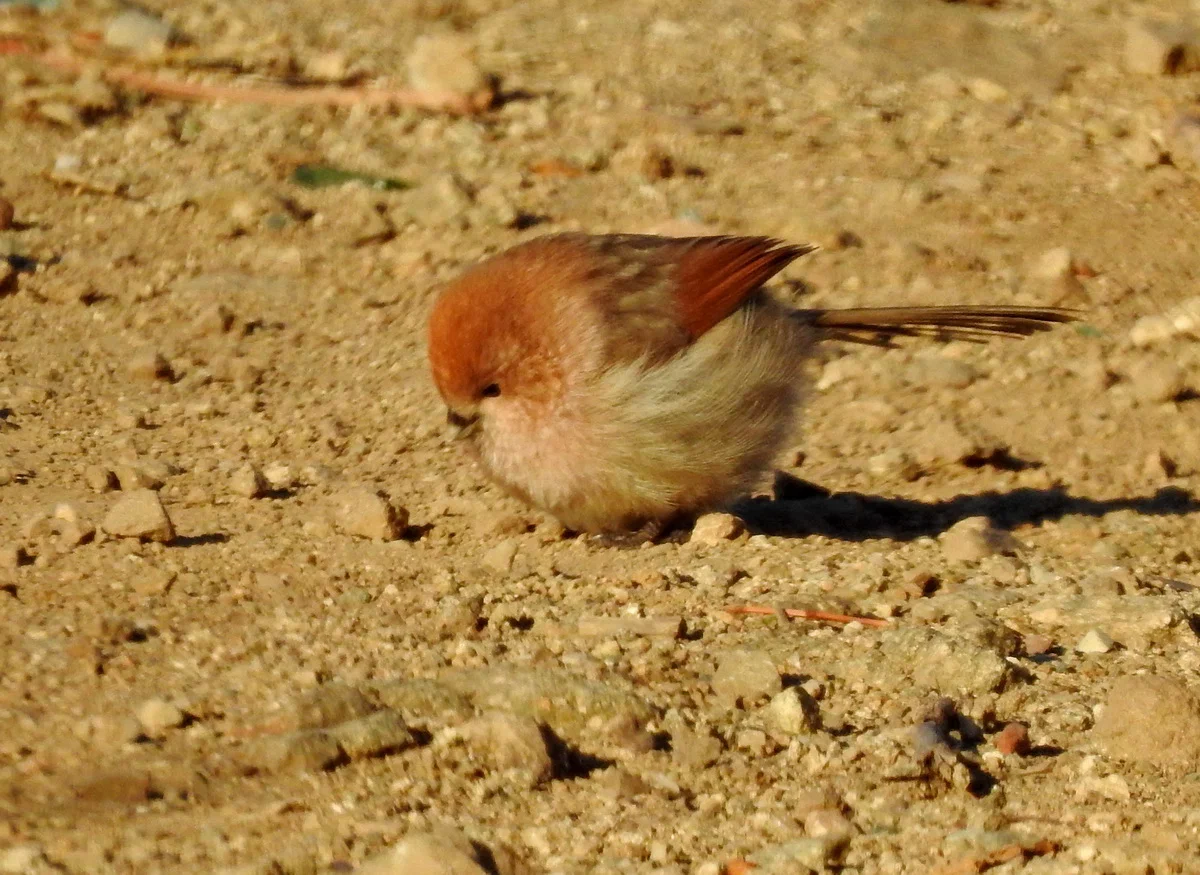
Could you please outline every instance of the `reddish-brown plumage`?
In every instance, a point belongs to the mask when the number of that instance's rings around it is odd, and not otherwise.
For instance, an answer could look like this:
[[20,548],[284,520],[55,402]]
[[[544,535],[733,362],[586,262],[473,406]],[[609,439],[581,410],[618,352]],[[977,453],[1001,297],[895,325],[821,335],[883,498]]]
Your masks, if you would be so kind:
[[828,337],[886,345],[896,336],[928,334],[976,339],[996,334],[1025,335],[1073,317],[1062,310],[1006,307],[891,308],[844,311],[796,310],[780,305],[761,291],[762,284],[810,249],[760,237],[663,238],[650,236],[561,234],[532,240],[476,265],[450,284],[436,301],[429,323],[429,355],[434,381],[469,448],[492,479],[514,495],[558,516],[567,527],[582,530],[621,530],[718,507],[755,486],[791,435],[801,403],[805,363],[817,341]]
[[746,298],[793,261],[812,251],[816,247],[787,245],[773,239],[761,237],[719,237],[686,239],[678,255],[678,276],[675,294],[680,310],[680,321],[693,339],[705,333],[742,305]]

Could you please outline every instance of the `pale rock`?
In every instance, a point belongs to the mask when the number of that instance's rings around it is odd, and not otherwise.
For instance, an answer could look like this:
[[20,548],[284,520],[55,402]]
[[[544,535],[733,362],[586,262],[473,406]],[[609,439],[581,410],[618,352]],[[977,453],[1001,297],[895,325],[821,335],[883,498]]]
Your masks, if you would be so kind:
[[161,699],[154,698],[144,701],[137,707],[135,715],[145,735],[151,738],[161,738],[168,729],[179,727],[186,721],[187,716],[181,709],[172,703]]
[[165,357],[156,350],[143,350],[130,356],[126,364],[128,373],[135,378],[148,381],[160,380],[169,381],[173,380],[174,374],[171,366]]
[[391,541],[402,537],[408,523],[408,513],[406,509],[393,506],[384,493],[362,486],[344,488],[331,498],[331,520],[338,529],[349,535],[381,541]]
[[459,832],[447,829],[408,834],[389,850],[369,858],[355,871],[360,875],[515,875],[518,870],[510,854],[499,849],[488,849]]
[[409,80],[413,88],[424,91],[439,92],[443,91],[467,95],[475,94],[487,88],[487,78],[477,65],[471,40],[464,35],[452,33],[427,34],[416,40],[407,60]]
[[762,712],[763,718],[769,727],[788,735],[799,735],[819,731],[823,725],[818,704],[809,693],[800,687],[794,686],[785,689],[773,696]]
[[170,24],[151,14],[138,8],[129,8],[115,16],[110,22],[104,32],[104,42],[107,47],[135,52],[140,55],[149,57],[161,55],[165,52],[173,37],[173,30]]
[[1011,533],[997,528],[985,517],[972,517],[960,521],[941,535],[940,540],[943,555],[947,560],[955,563],[976,561],[998,554],[1010,554],[1018,550],[1018,543]]
[[506,574],[511,570],[518,551],[518,541],[513,538],[506,538],[488,549],[482,558],[482,564],[487,568],[500,574]]
[[236,495],[248,498],[260,498],[268,492],[270,486],[263,474],[252,463],[246,463],[230,476],[230,489]]
[[775,695],[782,689],[782,682],[772,657],[763,650],[739,650],[728,653],[722,658],[712,679],[712,688],[718,700],[729,707],[740,705],[747,707],[759,700]]
[[1157,675],[1128,675],[1117,680],[1112,686],[1103,711],[1095,723],[1093,735],[1107,754],[1116,758],[1147,762],[1167,766],[1179,766],[1193,772],[1200,764],[1200,697],[1194,689],[1178,681]]
[[689,541],[698,544],[717,544],[735,539],[745,531],[744,523],[736,516],[726,513],[710,513],[700,516],[695,523]]
[[1197,32],[1194,28],[1181,22],[1156,19],[1141,19],[1128,24],[1125,51],[1126,67],[1133,72],[1151,75],[1176,75],[1200,69],[1200,49]]
[[1086,633],[1075,645],[1075,650],[1080,653],[1089,654],[1104,654],[1110,652],[1115,647],[1115,643],[1111,636],[1101,630],[1093,628]]
[[473,757],[488,769],[496,771],[518,771],[525,775],[531,787],[550,779],[553,772],[553,763],[541,726],[532,719],[502,712],[490,712],[476,717],[458,728],[457,733],[465,742]]
[[168,543],[175,538],[174,528],[158,493],[150,489],[139,489],[124,494],[113,506],[103,520],[102,529],[112,536],[145,539]]
[[1140,362],[1130,373],[1131,386],[1134,394],[1139,400],[1148,403],[1165,403],[1178,398],[1187,388],[1186,372],[1177,362],[1169,360]]

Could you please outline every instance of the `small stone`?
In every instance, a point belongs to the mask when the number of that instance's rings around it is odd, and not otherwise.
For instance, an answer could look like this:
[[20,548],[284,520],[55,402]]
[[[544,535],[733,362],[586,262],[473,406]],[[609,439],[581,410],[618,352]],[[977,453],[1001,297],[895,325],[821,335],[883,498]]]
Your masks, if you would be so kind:
[[122,491],[129,492],[137,490],[159,490],[164,485],[165,479],[157,475],[157,473],[139,465],[117,465],[113,472]]
[[1200,69],[1200,50],[1196,30],[1185,23],[1151,19],[1141,19],[1128,24],[1125,52],[1126,67],[1133,72],[1154,75],[1176,75]]
[[174,373],[169,362],[160,352],[153,350],[146,350],[130,355],[126,365],[128,373],[134,378],[149,381],[158,380],[173,381]]
[[344,53],[337,51],[330,51],[321,53],[308,59],[305,64],[305,70],[307,75],[315,80],[327,82],[339,82],[344,80],[347,76],[349,68],[348,62]]
[[436,630],[441,639],[451,638],[468,637],[479,631],[484,622],[481,618],[483,603],[482,596],[459,598],[451,596],[442,599],[435,622]]
[[1107,754],[1121,759],[1187,767],[1191,771],[1200,765],[1200,696],[1190,687],[1168,677],[1153,675],[1128,675],[1117,680],[1112,686],[1103,711],[1097,719],[1093,733]]
[[150,738],[161,738],[168,729],[179,727],[186,721],[187,716],[179,707],[167,701],[155,698],[144,701],[137,707],[135,715],[145,735]]
[[767,735],[763,730],[755,728],[742,728],[737,731],[734,740],[734,745],[737,749],[746,751],[756,756],[763,756],[767,754],[769,747],[769,740]]
[[134,577],[131,584],[133,590],[140,595],[145,596],[161,595],[167,592],[175,581],[178,575],[174,572],[160,569],[150,568]]
[[938,417],[915,434],[916,443],[911,447],[913,456],[925,469],[936,465],[957,464],[976,461],[983,461],[1003,455],[1007,448],[1005,444],[981,429],[949,418]]
[[1129,136],[1123,143],[1121,151],[1137,169],[1147,170],[1161,165],[1172,159],[1172,154],[1165,150],[1160,138],[1147,131],[1137,131]]
[[967,89],[971,96],[978,100],[986,102],[999,102],[1009,99],[1010,91],[1000,84],[987,78],[977,77],[968,82]]
[[804,817],[804,825],[807,836],[811,838],[828,838],[849,840],[856,833],[853,824],[841,812],[834,809],[823,808],[811,811]]
[[79,509],[79,505],[68,502],[60,502],[54,505],[54,519],[64,522],[72,522],[83,523],[83,515]]
[[367,716],[376,710],[376,706],[359,689],[343,683],[332,682],[321,685],[299,697],[293,704],[292,725],[301,730],[325,728]]
[[882,477],[897,477],[902,480],[911,482],[919,478],[922,473],[921,467],[910,455],[900,448],[893,447],[869,458],[867,464],[868,469],[872,474]]
[[1050,651],[1055,645],[1055,640],[1050,636],[1036,633],[1024,636],[1023,641],[1023,649],[1026,656],[1037,656],[1042,655]]
[[1174,400],[1184,393],[1187,387],[1184,370],[1174,361],[1144,361],[1133,369],[1130,375],[1133,393],[1139,400],[1149,403],[1162,403]]
[[755,875],[801,875],[805,873],[818,873],[830,871],[841,857],[849,841],[849,836],[826,836],[792,840],[785,843],[762,848],[750,855],[748,859],[757,866],[751,872]]
[[335,526],[346,534],[381,541],[394,541],[403,535],[408,523],[408,511],[392,505],[385,493],[361,486],[347,488],[335,494],[332,499],[332,520]]
[[119,537],[129,537],[169,543],[175,536],[174,528],[157,492],[149,489],[139,489],[125,494],[112,506],[101,526],[106,533]]
[[681,727],[671,732],[671,742],[672,758],[687,770],[698,770],[706,768],[718,760],[724,748],[722,741],[710,732],[686,727]]
[[613,155],[611,162],[612,169],[626,176],[650,182],[655,182],[673,177],[677,169],[671,156],[660,144],[644,138],[637,138],[627,144]]
[[756,650],[741,650],[726,654],[721,660],[712,680],[713,691],[719,701],[729,707],[749,707],[760,700],[781,692],[782,683],[773,659],[767,652]]
[[365,190],[357,190],[348,195],[347,201],[356,203],[355,207],[347,210],[347,215],[339,222],[337,230],[338,236],[344,245],[350,248],[358,248],[370,244],[387,242],[396,236],[397,230],[390,217],[378,208],[372,192]]
[[800,735],[819,731],[823,725],[818,704],[812,696],[801,687],[793,686],[783,690],[774,696],[762,712],[763,718],[770,727],[789,735]]
[[1008,657],[1016,651],[1019,641],[1013,632],[1013,642],[1004,641],[1006,630],[1000,623],[988,624],[993,627],[968,636],[961,634],[949,634],[927,627],[899,628],[889,633],[888,651],[910,671],[914,688],[955,695],[978,696],[1002,690],[1012,682],[1016,669]]
[[49,869],[43,869],[42,864],[47,862],[41,845],[30,843],[10,847],[0,852],[0,873],[7,875],[32,875],[36,872],[49,871]]
[[62,550],[72,549],[92,539],[96,529],[83,521],[74,505],[67,503],[57,505],[52,516],[38,514],[28,520],[22,530],[23,537],[30,542],[52,543]]
[[1162,314],[1153,314],[1139,318],[1130,330],[1129,337],[1133,346],[1146,347],[1182,335],[1194,337],[1200,336],[1200,296],[1189,298]]
[[104,41],[107,47],[131,51],[144,56],[163,55],[171,41],[173,32],[170,24],[155,16],[139,9],[127,9],[113,18],[104,32]]
[[414,735],[400,714],[390,709],[382,709],[366,716],[340,723],[328,730],[329,735],[338,743],[342,750],[351,761],[381,756],[415,745]]
[[201,311],[193,321],[193,327],[198,335],[218,335],[228,333],[233,327],[236,320],[236,314],[223,303],[213,303]]
[[451,173],[430,174],[418,187],[399,198],[390,213],[391,220],[398,228],[409,221],[421,227],[439,229],[464,227],[467,215],[473,206],[473,199],[462,179]]
[[936,356],[921,356],[915,359],[910,371],[912,382],[919,385],[935,388],[963,389],[969,387],[978,377],[978,372],[973,366],[966,362],[935,355]]
[[518,542],[512,538],[506,538],[487,550],[482,558],[482,564],[487,568],[500,574],[506,574],[511,570],[518,550]]
[[410,833],[391,849],[367,859],[356,871],[360,875],[489,875],[516,875],[525,868],[514,861],[511,853],[499,848],[489,848],[459,832],[442,828],[436,832]]
[[709,513],[703,515],[696,520],[689,539],[690,543],[705,544],[717,544],[737,538],[745,531],[745,526],[741,519],[731,514],[725,513]]
[[4,293],[10,291],[16,283],[17,271],[7,259],[0,258],[0,293]]
[[[1176,115],[1168,129],[1169,161],[1175,165],[1195,172],[1200,169],[1200,113],[1185,111]],[[1167,159],[1158,143],[1152,143],[1159,153],[1160,163]]]
[[1019,545],[1011,533],[997,528],[985,517],[972,517],[960,521],[943,533],[940,539],[943,556],[949,561],[957,563],[976,561],[998,554],[1010,554],[1016,551]]
[[607,678],[602,682],[579,677],[570,672],[553,670],[546,666],[528,667],[498,666],[448,675],[443,680],[453,691],[467,697],[479,712],[502,711],[531,719],[546,726],[557,736],[573,746],[597,753],[607,750],[626,752],[645,752],[653,745],[654,737],[646,725],[655,718],[656,711],[628,686]]
[[6,231],[12,228],[15,216],[15,208],[11,201],[0,197],[0,231]]
[[88,488],[95,493],[103,493],[116,490],[120,484],[115,473],[103,465],[89,465],[84,469],[83,479]]
[[597,792],[607,799],[615,801],[626,800],[652,792],[653,787],[648,781],[620,767],[612,767],[598,770],[592,774],[591,779],[596,786]]
[[274,463],[263,469],[263,475],[267,482],[269,488],[276,490],[286,490],[292,488],[296,482],[290,466],[280,463]]
[[997,750],[1006,755],[1016,754],[1022,756],[1028,753],[1031,748],[1028,729],[1024,724],[1017,722],[1010,722],[994,737],[993,741]]
[[553,761],[548,750],[541,726],[533,719],[500,712],[491,712],[473,719],[459,727],[458,734],[464,741],[474,757],[491,770],[502,771],[517,770],[527,776],[532,787],[552,778]]
[[473,95],[488,89],[488,80],[474,60],[474,51],[471,41],[463,35],[451,33],[436,33],[417,38],[407,60],[410,85],[415,89],[433,92],[448,92],[465,95]]
[[147,630],[128,617],[117,615],[94,615],[89,617],[84,632],[99,644],[108,645],[121,644],[146,637]]
[[146,427],[147,423],[144,415],[140,412],[127,409],[120,409],[115,416],[115,423],[117,427],[124,430],[128,430]]
[[1074,259],[1070,250],[1065,247],[1056,247],[1044,252],[1031,267],[1030,274],[1033,278],[1045,280],[1056,280],[1073,272]]
[[654,638],[662,638],[671,639],[680,637],[685,629],[684,621],[681,615],[659,615],[646,617],[627,615],[613,617],[603,616],[586,617],[579,620],[576,632],[582,637],[616,637],[624,635]]
[[326,730],[307,730],[263,737],[246,748],[243,754],[247,765],[270,772],[286,771],[299,772],[316,772],[333,770],[349,761],[335,738]]
[[1084,634],[1075,646],[1075,650],[1080,653],[1091,654],[1105,654],[1114,649],[1115,643],[1112,637],[1103,631],[1093,628]]
[[250,463],[246,463],[234,472],[230,479],[230,489],[236,495],[252,499],[261,497],[269,491],[269,484],[259,469]]

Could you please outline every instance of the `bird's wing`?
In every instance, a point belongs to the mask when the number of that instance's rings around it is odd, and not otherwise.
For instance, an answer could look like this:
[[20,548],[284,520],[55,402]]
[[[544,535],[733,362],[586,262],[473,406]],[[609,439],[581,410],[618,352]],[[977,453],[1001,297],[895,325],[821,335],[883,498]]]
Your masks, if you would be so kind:
[[761,286],[794,260],[814,250],[815,246],[787,244],[767,237],[702,237],[685,239],[678,255],[674,294],[681,322],[693,339],[702,335],[732,313]]
[[771,238],[725,236],[674,238],[640,235],[607,235],[593,239],[596,270],[603,275],[608,291],[603,302],[614,327],[609,351],[617,360],[644,357],[654,360],[672,356],[730,315],[768,280],[792,261],[816,247],[787,245]]

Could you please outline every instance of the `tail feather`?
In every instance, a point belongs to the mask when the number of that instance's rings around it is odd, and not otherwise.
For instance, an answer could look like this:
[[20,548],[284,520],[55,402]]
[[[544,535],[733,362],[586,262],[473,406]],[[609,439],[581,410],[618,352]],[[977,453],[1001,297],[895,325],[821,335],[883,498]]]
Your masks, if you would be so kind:
[[822,339],[859,343],[885,347],[892,346],[896,337],[930,337],[941,340],[963,340],[982,343],[995,337],[1022,337],[1048,330],[1057,324],[1073,322],[1079,318],[1078,312],[1069,309],[1041,307],[956,305],[931,307],[893,307],[798,311],[797,316],[820,330]]

